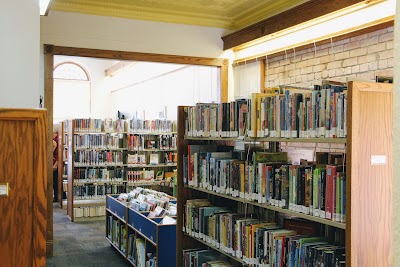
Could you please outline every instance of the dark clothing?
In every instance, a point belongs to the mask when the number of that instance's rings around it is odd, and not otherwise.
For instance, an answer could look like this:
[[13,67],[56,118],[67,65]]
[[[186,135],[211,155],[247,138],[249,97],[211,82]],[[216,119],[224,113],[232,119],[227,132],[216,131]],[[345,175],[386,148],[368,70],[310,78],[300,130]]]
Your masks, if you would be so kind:
[[57,168],[54,172],[53,170],[53,189],[54,193],[53,202],[58,202],[58,170]]
[[55,162],[58,161],[58,135],[57,135],[52,139],[56,142],[56,146],[54,150],[53,151],[53,166]]
[[[57,202],[58,198],[58,169],[57,167],[54,171],[53,169],[53,191],[54,193],[53,202]],[[58,135],[56,135],[53,139],[56,143],[57,144],[54,150],[53,151],[53,167],[58,160]]]

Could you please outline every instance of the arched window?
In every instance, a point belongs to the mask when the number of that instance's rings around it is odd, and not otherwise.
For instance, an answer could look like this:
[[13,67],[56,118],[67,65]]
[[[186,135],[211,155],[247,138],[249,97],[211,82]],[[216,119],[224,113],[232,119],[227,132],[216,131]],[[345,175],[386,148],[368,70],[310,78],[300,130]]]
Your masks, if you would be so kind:
[[73,62],[64,62],[57,64],[54,68],[53,78],[56,79],[71,80],[75,80],[90,81],[90,79],[88,73],[84,68],[84,67],[77,63]]
[[65,61],[55,65],[53,75],[54,82],[53,113],[54,122],[58,122],[65,119],[82,118],[90,117],[91,107],[91,86],[90,77],[87,70],[79,63],[69,61]]

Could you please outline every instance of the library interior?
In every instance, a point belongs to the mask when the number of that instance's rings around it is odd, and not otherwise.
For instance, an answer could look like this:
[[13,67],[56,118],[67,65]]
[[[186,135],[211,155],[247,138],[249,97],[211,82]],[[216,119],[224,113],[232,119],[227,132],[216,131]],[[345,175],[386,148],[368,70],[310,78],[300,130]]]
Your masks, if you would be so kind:
[[397,83],[400,78],[400,7],[396,0],[241,0],[180,0],[122,0],[107,2],[96,0],[21,0],[23,4],[7,0],[0,11],[0,15],[6,23],[0,23],[0,31],[4,36],[4,47],[0,52],[6,63],[0,72],[3,85],[0,91],[0,222],[0,266],[51,266],[226,267],[230,266],[287,267],[400,266],[400,193],[400,164],[393,164],[400,159],[400,121],[394,115],[400,111],[400,93]]

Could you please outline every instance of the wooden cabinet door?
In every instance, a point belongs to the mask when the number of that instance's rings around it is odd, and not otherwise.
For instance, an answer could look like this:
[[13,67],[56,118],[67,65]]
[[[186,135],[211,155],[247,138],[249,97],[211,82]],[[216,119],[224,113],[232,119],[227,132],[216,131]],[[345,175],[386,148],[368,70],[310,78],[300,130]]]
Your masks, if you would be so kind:
[[46,145],[45,138],[47,127],[46,112],[42,110],[0,109],[0,265],[5,267],[12,266],[46,266],[46,215],[47,207],[46,192],[47,188],[46,157]]

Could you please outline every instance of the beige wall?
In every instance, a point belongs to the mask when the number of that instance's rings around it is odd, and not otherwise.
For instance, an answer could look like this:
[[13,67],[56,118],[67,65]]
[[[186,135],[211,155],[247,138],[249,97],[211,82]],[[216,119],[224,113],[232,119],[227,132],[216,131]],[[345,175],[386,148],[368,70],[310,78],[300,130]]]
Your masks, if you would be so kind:
[[109,17],[63,12],[50,12],[48,17],[41,17],[41,43],[61,46],[78,47],[124,51],[179,55],[197,56],[206,57],[220,57],[223,52],[223,43],[220,37],[229,32],[227,30],[216,28],[186,25],[146,21],[133,20]]
[[3,61],[0,65],[0,107],[39,108],[39,57],[40,53],[39,42],[40,38],[39,1],[25,0],[14,1],[14,0],[1,1],[0,16],[0,28],[1,42],[0,57]]
[[308,49],[293,52],[293,50],[286,55],[268,59],[268,64],[266,64],[266,77],[265,81],[267,87],[272,87],[280,85],[291,85],[303,87],[311,87],[315,84],[321,84],[321,79],[333,79],[336,81],[346,82],[348,78],[354,78],[362,80],[375,81],[375,76],[393,76],[393,71],[394,61],[393,57],[394,37],[393,27],[389,27],[384,29],[327,44]]

